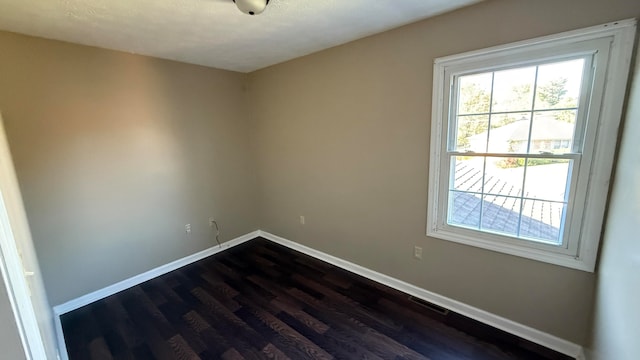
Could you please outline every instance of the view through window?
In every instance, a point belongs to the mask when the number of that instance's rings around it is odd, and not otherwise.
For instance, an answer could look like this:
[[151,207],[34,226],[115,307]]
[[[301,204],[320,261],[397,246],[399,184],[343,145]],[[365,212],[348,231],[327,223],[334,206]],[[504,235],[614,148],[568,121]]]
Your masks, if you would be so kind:
[[455,121],[450,122],[450,134],[456,134],[450,140],[448,147],[452,157],[449,186],[448,224],[499,233],[516,237],[557,244],[561,244],[569,197],[572,168],[579,162],[581,150],[580,127],[576,127],[583,84],[585,58],[573,59],[461,76],[456,78],[453,112]]
[[619,128],[636,31],[636,20],[625,20],[435,59],[434,66],[426,234],[432,237],[587,271],[594,271],[604,217]]

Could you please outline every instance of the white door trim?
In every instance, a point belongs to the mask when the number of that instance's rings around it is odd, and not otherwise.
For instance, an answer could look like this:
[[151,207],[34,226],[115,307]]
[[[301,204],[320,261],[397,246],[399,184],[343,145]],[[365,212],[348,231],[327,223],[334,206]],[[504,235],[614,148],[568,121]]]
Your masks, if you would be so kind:
[[22,218],[27,222],[21,200],[19,204],[8,202],[9,197],[20,198],[20,193],[10,152],[1,116],[0,117],[0,268],[15,318],[26,358],[36,360],[47,359],[47,355],[44,342],[41,334],[28,283],[25,277],[27,271],[32,272],[36,269],[24,269],[16,242],[16,238],[12,224],[11,219]]

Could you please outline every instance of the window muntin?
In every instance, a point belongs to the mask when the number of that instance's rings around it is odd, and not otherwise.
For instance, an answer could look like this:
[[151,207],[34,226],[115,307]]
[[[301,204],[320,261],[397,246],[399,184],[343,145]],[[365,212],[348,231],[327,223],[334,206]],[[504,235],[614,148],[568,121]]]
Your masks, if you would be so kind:
[[[452,109],[449,119],[449,143],[447,147],[450,166],[447,224],[517,238],[561,246],[566,243],[564,232],[569,201],[571,178],[568,174],[577,173],[576,168],[580,163],[581,148],[571,149],[576,132],[576,121],[585,121],[586,117],[578,117],[581,94],[589,96],[585,80],[585,66],[591,62],[588,56],[504,69],[499,68],[474,74],[454,76],[452,90]],[[513,156],[498,156],[501,154],[513,154]]]
[[[427,218],[427,235],[438,238],[587,271],[593,271],[602,227],[619,123],[621,118],[629,67],[635,36],[636,20],[626,20],[594,27],[436,59],[434,67],[434,82],[429,174],[429,196]],[[498,161],[509,166],[509,176],[501,175],[511,181],[522,181],[522,186],[505,188],[485,181],[494,171],[484,163]],[[514,116],[525,123],[521,127],[528,137],[511,138],[507,145],[494,140],[501,137],[496,125],[512,121]],[[552,83],[549,79],[565,65],[564,71],[576,70],[574,60],[583,65],[579,85],[569,80]],[[543,165],[555,165],[555,171],[548,174],[558,179],[566,177],[565,181],[555,181],[551,187],[547,182],[536,181],[535,169]],[[501,207],[487,206],[484,219],[479,216],[479,209],[465,213],[451,210],[456,207],[469,206],[470,195],[475,197],[475,204],[484,201]],[[547,133],[545,123],[558,118],[569,124],[553,132],[564,136],[536,139]],[[493,85],[496,76],[505,87],[520,85],[522,90],[514,96]],[[526,88],[526,75],[542,84],[549,83],[544,92],[534,91],[539,86]],[[466,174],[471,180],[455,175],[464,165],[476,165],[459,174]],[[476,96],[480,90],[496,93],[496,103],[491,96]],[[505,209],[518,209],[516,220],[504,213]],[[522,214],[538,214],[538,220],[552,227],[543,229],[534,217]],[[509,226],[495,221],[500,213]],[[470,92],[464,84],[476,84]],[[522,76],[516,79],[518,71]]]

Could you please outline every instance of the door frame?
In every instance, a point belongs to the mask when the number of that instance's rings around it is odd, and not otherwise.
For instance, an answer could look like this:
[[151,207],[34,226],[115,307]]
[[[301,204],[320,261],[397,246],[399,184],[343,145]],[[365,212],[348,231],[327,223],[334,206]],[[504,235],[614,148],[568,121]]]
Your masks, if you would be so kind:
[[[33,245],[17,179],[1,114],[0,115],[0,270],[14,315],[26,358],[36,360],[48,358],[44,339],[39,324],[49,324],[52,320],[53,314],[46,299],[37,299],[45,302],[47,306],[40,306],[40,314],[37,314],[32,297],[33,293],[40,289],[31,289],[26,276],[32,276],[41,281],[37,261],[34,269],[25,269],[17,240],[20,236],[21,244]],[[38,321],[38,315],[49,318]],[[33,251],[31,247],[24,250],[24,252]],[[46,296],[38,291],[37,295]],[[58,347],[54,344],[48,344],[55,346],[50,351]],[[35,260],[35,252],[32,256]]]

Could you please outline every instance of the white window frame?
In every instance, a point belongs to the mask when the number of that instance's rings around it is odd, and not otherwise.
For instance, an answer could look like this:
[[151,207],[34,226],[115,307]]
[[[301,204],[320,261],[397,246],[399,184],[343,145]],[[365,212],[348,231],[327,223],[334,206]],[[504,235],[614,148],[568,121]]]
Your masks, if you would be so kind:
[[[435,59],[434,70],[427,220],[427,236],[433,237],[590,272],[594,271],[607,199],[620,122],[623,114],[623,107],[636,30],[636,19],[630,19],[563,33]],[[578,175],[572,175],[571,190],[562,244],[557,245],[525,240],[480,230],[475,230],[447,224],[450,165],[451,156],[455,153],[448,146],[452,138],[450,131],[450,109],[455,100],[454,80],[458,76],[486,71],[508,66],[519,67],[572,56],[594,54],[592,64],[584,72],[592,84],[590,103],[586,103],[587,99],[581,99],[580,110],[587,108],[586,129],[577,129],[577,133],[584,132],[584,141],[582,155],[576,153]],[[510,157],[521,157],[511,153]]]

